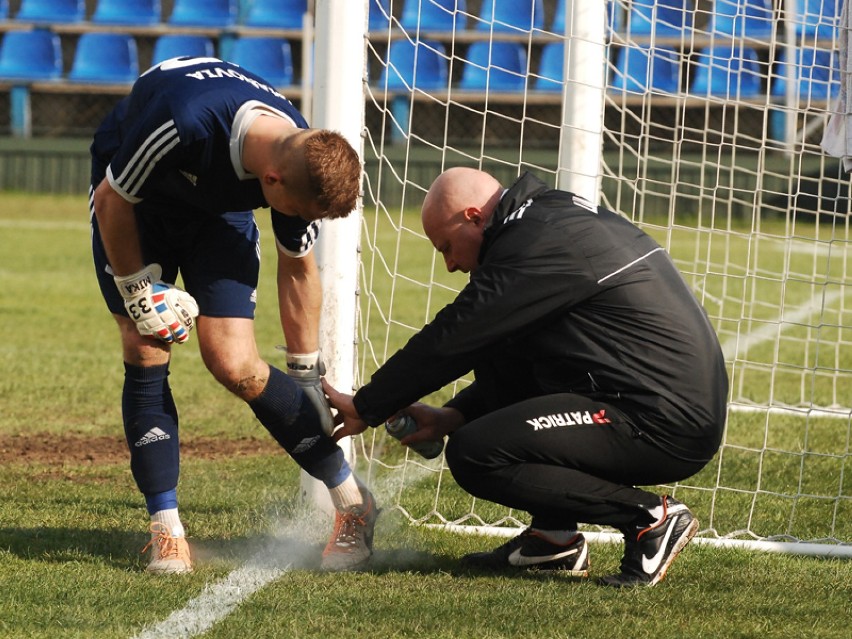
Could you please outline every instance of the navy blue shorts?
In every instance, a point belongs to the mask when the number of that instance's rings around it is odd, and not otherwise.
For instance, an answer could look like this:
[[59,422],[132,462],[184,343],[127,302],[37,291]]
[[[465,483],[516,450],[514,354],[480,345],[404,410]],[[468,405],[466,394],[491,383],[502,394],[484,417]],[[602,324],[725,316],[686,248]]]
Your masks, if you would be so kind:
[[[185,204],[152,198],[135,205],[138,226],[144,261],[148,264],[155,262],[162,266],[164,282],[175,283],[179,273],[182,279],[182,287],[196,299],[201,315],[212,317],[254,318],[260,262],[259,233],[252,211],[213,214],[194,209]],[[92,243],[94,262],[101,292],[111,313],[126,315],[123,299],[118,291],[101,241],[96,218],[92,215]]]

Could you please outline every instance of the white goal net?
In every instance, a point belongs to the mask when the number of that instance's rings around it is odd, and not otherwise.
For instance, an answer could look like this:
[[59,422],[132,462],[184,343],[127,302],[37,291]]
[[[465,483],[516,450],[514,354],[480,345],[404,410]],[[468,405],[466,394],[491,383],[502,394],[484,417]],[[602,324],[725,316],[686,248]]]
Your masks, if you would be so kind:
[[[720,453],[700,474],[678,485],[659,487],[689,504],[702,523],[701,539],[820,549],[828,555],[852,550],[852,313],[849,177],[819,144],[842,83],[837,43],[848,33],[841,25],[841,0],[372,0],[367,46],[364,207],[361,231],[356,388],[465,285],[465,275],[448,273],[419,226],[419,208],[428,185],[446,167],[464,165],[487,169],[506,185],[527,169],[554,186],[576,191],[629,217],[666,246],[711,318],[724,348],[731,384],[727,429]],[[359,468],[369,479],[394,487],[384,500],[416,523],[513,529],[528,523],[527,515],[474,499],[456,486],[441,458],[425,461],[376,428],[355,441]],[[441,404],[471,380],[464,378],[423,401]]]

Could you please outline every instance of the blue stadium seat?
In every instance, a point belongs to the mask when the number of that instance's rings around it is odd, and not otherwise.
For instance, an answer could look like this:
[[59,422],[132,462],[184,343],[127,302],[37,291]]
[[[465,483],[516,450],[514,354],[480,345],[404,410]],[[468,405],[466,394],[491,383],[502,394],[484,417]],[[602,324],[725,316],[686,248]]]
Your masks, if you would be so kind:
[[307,11],[307,0],[253,0],[248,9],[244,22],[245,26],[290,29],[302,29],[303,16]]
[[373,31],[386,30],[388,27],[392,13],[390,5],[390,0],[370,0],[369,9],[369,29]]
[[476,25],[478,30],[492,30],[496,32],[509,32],[518,31],[529,32],[535,29],[542,30],[544,26],[544,9],[542,0],[483,0]]
[[527,59],[526,50],[521,43],[495,40],[474,42],[468,48],[459,87],[466,90],[489,91],[523,91],[527,74]]
[[[565,31],[566,0],[557,0],[550,28],[550,31],[559,34],[563,34]],[[607,4],[608,12],[613,3],[609,2]]]
[[733,98],[755,97],[761,95],[761,81],[763,74],[760,69],[757,52],[753,48],[735,44],[708,46],[700,50],[694,59],[696,74],[689,91],[693,95],[715,96]]
[[632,35],[649,35],[653,33],[663,35],[675,35],[691,29],[693,24],[694,9],[692,5],[692,0],[634,0],[631,4],[631,8],[627,16],[626,31]]
[[6,20],[9,16],[9,7],[8,0],[0,0],[0,19]]
[[412,34],[416,33],[418,26],[421,31],[451,31],[464,29],[465,25],[466,0],[404,0],[403,8],[400,23],[403,29]]
[[539,66],[534,88],[537,90],[550,91],[561,91],[563,87],[564,71],[564,44],[561,42],[552,42],[543,45],[539,62]]
[[774,23],[774,16],[772,0],[714,0],[710,25],[710,30],[716,34],[737,37],[746,37],[759,38],[771,35]]
[[679,77],[680,57],[674,49],[669,47],[652,47],[641,45],[623,46],[617,54],[616,65],[610,85],[613,90],[618,91],[643,94],[648,92],[665,93],[678,93],[680,84]]
[[259,37],[243,36],[234,41],[229,60],[259,75],[276,87],[291,86],[294,80],[294,75],[290,43],[285,39],[273,37]]
[[176,26],[224,27],[233,26],[237,20],[238,0],[206,0],[202,3],[198,0],[175,0],[172,12],[168,19],[168,24]]
[[797,18],[795,31],[797,36],[806,36],[829,40],[834,39],[840,26],[840,16],[843,4],[842,0],[796,0]]
[[158,24],[161,20],[161,0],[98,0],[97,5],[91,19],[92,23],[103,24],[148,25]]
[[120,33],[88,32],[82,34],[78,40],[74,58],[68,77],[70,82],[91,83],[133,83],[139,75],[138,53],[135,40],[131,35]]
[[85,0],[22,0],[19,10],[14,20],[37,22],[62,23],[70,23],[83,21],[85,17]]
[[380,80],[380,86],[384,87],[386,82],[388,89],[409,89],[413,87],[425,89],[448,88],[448,65],[444,45],[438,42],[428,41],[422,41],[416,44],[407,39],[393,40],[389,47],[387,56],[388,64],[383,70]]
[[215,53],[213,41],[204,35],[169,33],[158,37],[154,44],[152,56],[152,66],[165,60],[180,56],[213,57]]
[[46,29],[37,29],[30,31],[8,31],[0,44],[0,79],[20,79],[26,81],[38,81],[60,79],[63,71],[61,46],[59,36]]
[[[836,97],[839,92],[841,78],[839,64],[839,56],[836,51],[808,47],[795,49],[794,80],[797,85],[797,93],[800,97],[821,100]],[[786,52],[782,50],[773,80],[771,90],[772,96],[781,97],[786,94]]]

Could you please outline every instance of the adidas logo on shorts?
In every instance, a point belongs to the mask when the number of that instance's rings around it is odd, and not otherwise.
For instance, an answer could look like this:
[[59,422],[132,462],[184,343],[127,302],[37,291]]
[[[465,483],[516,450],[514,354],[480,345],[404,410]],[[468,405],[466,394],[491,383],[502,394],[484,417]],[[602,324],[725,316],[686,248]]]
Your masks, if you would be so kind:
[[297,454],[305,452],[315,445],[320,439],[320,436],[316,436],[302,439],[300,443],[294,448],[290,452],[290,454]]
[[151,443],[171,439],[170,435],[158,427],[155,427],[150,430],[140,439],[133,445],[136,447],[141,447]]

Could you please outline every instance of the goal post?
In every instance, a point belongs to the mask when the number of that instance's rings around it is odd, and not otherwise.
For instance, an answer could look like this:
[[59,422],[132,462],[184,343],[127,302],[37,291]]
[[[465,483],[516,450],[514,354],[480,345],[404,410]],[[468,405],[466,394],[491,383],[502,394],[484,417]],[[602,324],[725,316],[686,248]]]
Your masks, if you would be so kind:
[[561,35],[565,37],[563,64],[565,71],[562,87],[562,121],[556,181],[557,188],[579,194],[593,202],[599,202],[601,175],[599,169],[602,161],[603,135],[601,114],[604,109],[607,59],[606,38],[606,2],[563,2],[556,10],[564,10],[565,32]]
[[[849,176],[818,145],[842,77],[836,55],[842,3],[774,0],[515,0],[371,0],[368,37],[351,43],[351,60],[366,53],[366,65],[358,74],[363,100],[363,209],[358,230],[325,259],[350,266],[356,253],[357,282],[324,294],[340,300],[345,323],[355,318],[355,334],[323,349],[354,347],[352,388],[358,387],[465,286],[463,274],[448,274],[420,228],[419,207],[431,182],[443,169],[462,164],[488,170],[506,185],[526,169],[557,187],[578,192],[628,217],[665,246],[709,315],[722,343],[731,383],[726,431],[718,456],[698,475],[675,485],[655,487],[688,503],[702,523],[698,542],[808,554],[852,556],[852,250]],[[441,458],[425,461],[377,429],[372,429],[354,440],[358,470],[376,489],[384,508],[399,510],[410,522],[478,533],[513,534],[528,523],[528,515],[473,498],[456,485]],[[472,381],[469,374],[424,400],[439,405]],[[593,528],[586,531],[597,540],[617,539],[612,530]],[[550,67],[555,50],[561,63]]]
[[[365,65],[365,38],[367,23],[367,4],[348,0],[316,0],[314,4],[315,26],[311,42],[313,50],[312,107],[310,122],[313,127],[338,130],[360,153],[364,120],[363,99],[363,76]],[[326,368],[326,378],[335,388],[346,390],[354,388],[356,329],[356,310],[358,283],[358,241],[361,225],[361,202],[346,218],[324,221],[316,249],[321,281],[324,293],[320,327],[320,349]],[[303,471],[301,475],[301,494],[323,511],[333,512],[328,492],[322,484]],[[348,437],[339,443],[348,461],[354,464],[352,442]]]

